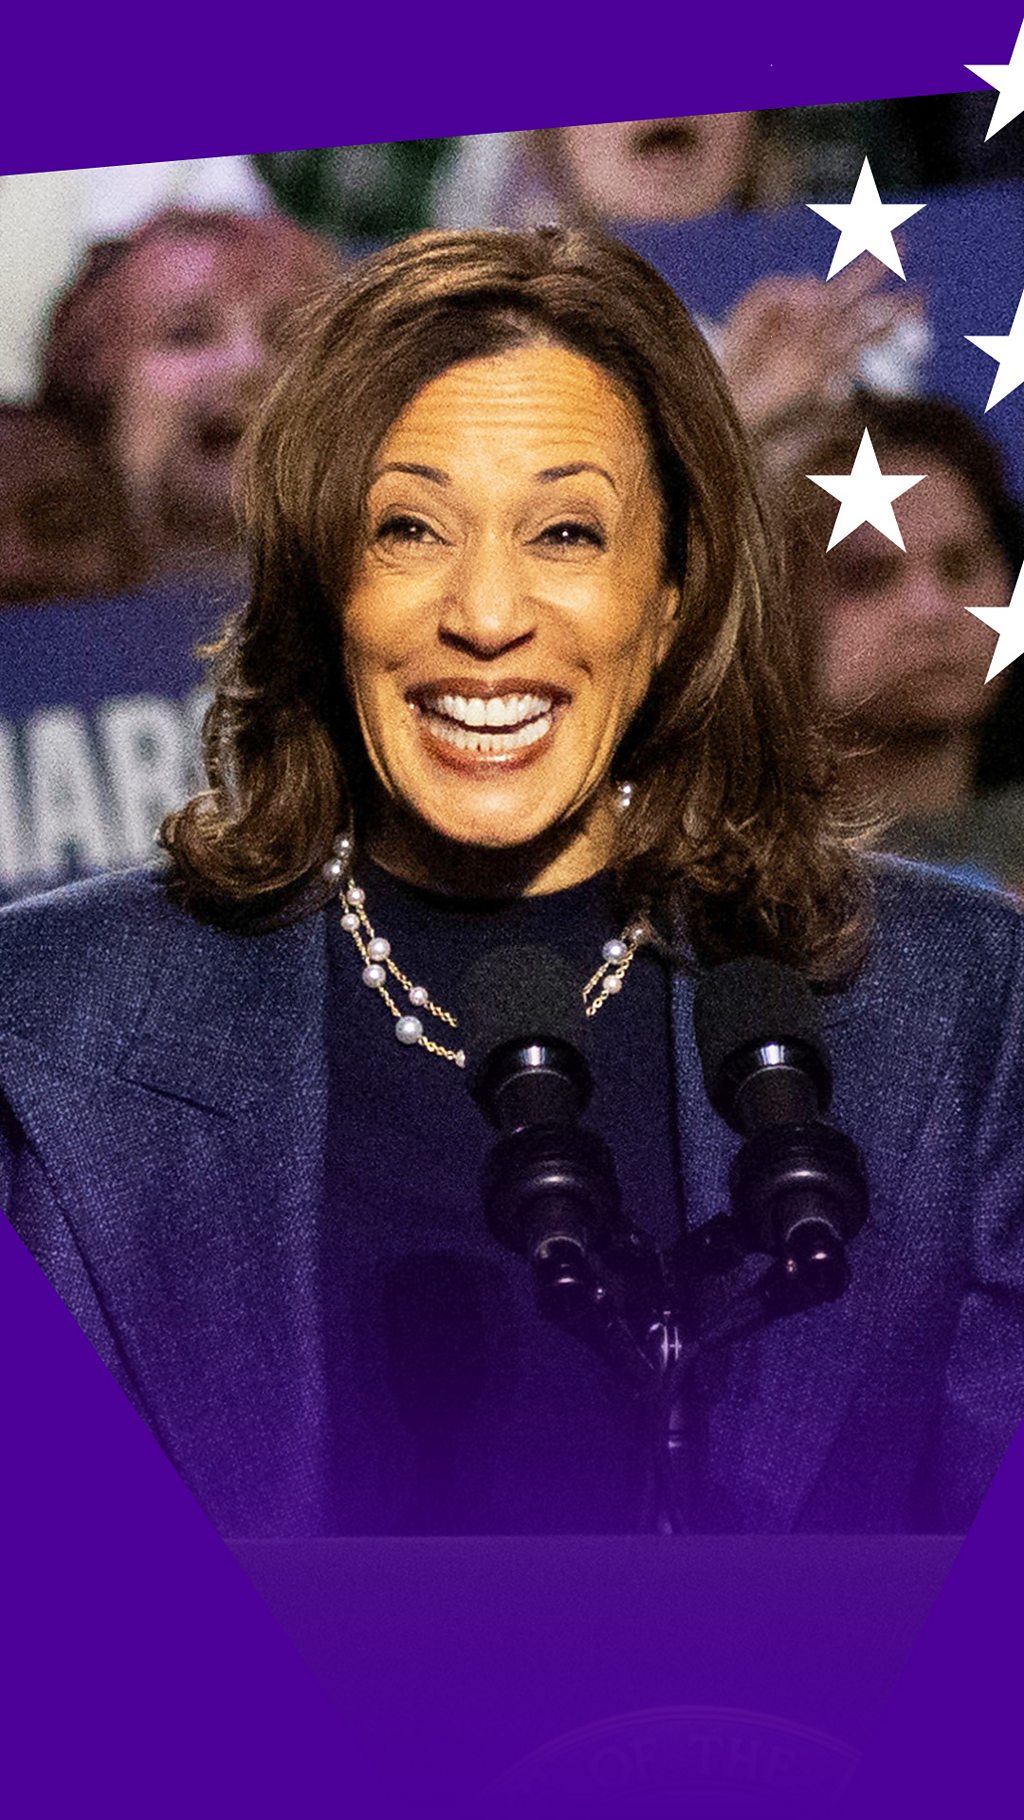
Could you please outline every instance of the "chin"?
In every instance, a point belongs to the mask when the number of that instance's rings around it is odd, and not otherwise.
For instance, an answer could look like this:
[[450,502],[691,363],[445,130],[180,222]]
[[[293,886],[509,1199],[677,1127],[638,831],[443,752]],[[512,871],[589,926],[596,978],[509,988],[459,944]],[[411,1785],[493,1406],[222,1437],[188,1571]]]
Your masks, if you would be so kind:
[[524,826],[520,820],[503,817],[500,822],[493,820],[476,823],[470,820],[462,820],[457,823],[429,820],[427,824],[438,838],[454,846],[474,851],[488,851],[497,854],[507,854],[520,850],[526,852],[544,842],[547,837],[555,838],[557,823],[546,821],[536,827]]

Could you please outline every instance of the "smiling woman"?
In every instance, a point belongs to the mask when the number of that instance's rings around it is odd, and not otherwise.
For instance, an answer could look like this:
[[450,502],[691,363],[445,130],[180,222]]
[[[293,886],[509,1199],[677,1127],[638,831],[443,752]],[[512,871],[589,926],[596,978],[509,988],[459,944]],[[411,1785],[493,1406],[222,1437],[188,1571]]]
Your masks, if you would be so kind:
[[[308,315],[297,353],[256,423],[247,450],[245,502],[255,577],[251,600],[218,649],[220,686],[209,724],[210,789],[164,826],[183,895],[222,919],[284,914],[307,902],[324,859],[325,829],[352,829],[360,846],[412,881],[531,894],[611,866],[629,903],[670,925],[685,898],[692,935],[712,957],[747,949],[802,962],[822,979],[842,976],[862,953],[868,921],[866,877],[830,808],[832,759],[812,728],[778,558],[750,457],[715,362],[675,295],[630,251],[592,234],[542,230],[529,234],[425,234],[368,260]],[[551,726],[520,757],[469,747],[469,716],[424,712],[444,696],[474,704],[519,695],[550,702]],[[615,781],[632,784],[630,817],[614,816]]]
[[340,262],[327,244],[283,217],[243,215],[226,210],[173,207],[158,211],[124,239],[96,244],[54,310],[43,355],[43,388],[46,405],[70,418],[106,455],[127,490],[152,571],[162,574],[208,563],[233,548],[235,528],[231,507],[232,474],[238,439],[279,363],[283,328],[295,303],[336,276]]
[[[1024,1407],[1024,1070],[1020,1068],[1024,926],[1008,900],[863,855],[832,807],[833,762],[809,711],[776,538],[715,361],[669,288],[634,254],[589,232],[427,234],[372,257],[310,308],[243,448],[251,597],[220,639],[205,737],[208,786],[163,823],[164,861],[152,871],[69,889],[0,914],[0,1200],[216,1522],[229,1534],[696,1528],[945,1528],[967,1522]],[[612,1225],[598,1234],[619,1323],[545,1319],[497,1209],[506,1182],[467,1084],[508,1033],[513,981],[544,1071],[542,1036],[588,1050],[593,1136],[570,1141],[574,1208],[596,1196]],[[771,1296],[722,1240],[721,1210],[745,1180],[707,1057],[782,1059],[784,1100],[808,1042],[818,1085],[830,1073],[813,1022],[827,1022],[839,1133],[790,1107],[782,1141],[800,1144],[797,1173],[746,1203],[745,1248],[779,1260]],[[860,1145],[875,1217],[855,1243],[853,1282],[835,1306],[809,1306],[781,1293],[808,1223],[812,1266],[846,1203],[834,1173],[808,1177],[807,1156],[852,1156]],[[747,986],[710,1016],[702,993],[725,960],[773,967],[755,1042]],[[757,1295],[761,1326],[704,1356],[733,1293]],[[679,1406],[659,1386],[671,1335],[699,1365]],[[504,1136],[550,1141],[517,1112]],[[780,1226],[809,1193],[815,1218]]]

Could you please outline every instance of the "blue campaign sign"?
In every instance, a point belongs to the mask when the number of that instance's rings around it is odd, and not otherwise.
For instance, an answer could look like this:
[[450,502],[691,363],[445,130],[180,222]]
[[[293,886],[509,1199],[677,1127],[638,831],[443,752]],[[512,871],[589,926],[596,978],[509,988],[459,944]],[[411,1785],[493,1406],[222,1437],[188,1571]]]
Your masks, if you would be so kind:
[[95,871],[141,863],[153,856],[153,832],[168,810],[181,802],[196,780],[199,726],[209,696],[196,646],[213,636],[235,601],[231,593],[178,584],[115,598],[0,609],[0,902]]
[[[917,372],[918,390],[943,394],[977,417],[1001,447],[1012,491],[1024,497],[1024,386],[986,415],[985,407],[997,369],[994,361],[964,339],[968,336],[1008,334],[1024,285],[1024,185],[900,195],[899,201],[926,203],[896,234],[908,288],[923,296],[931,342]],[[658,269],[695,314],[711,324],[721,321],[750,285],[770,275],[826,275],[839,237],[836,229],[803,205],[766,213],[720,213],[691,223],[623,226],[615,231]],[[879,277],[895,288],[901,283],[877,264]],[[837,194],[829,200],[847,202],[850,195]]]

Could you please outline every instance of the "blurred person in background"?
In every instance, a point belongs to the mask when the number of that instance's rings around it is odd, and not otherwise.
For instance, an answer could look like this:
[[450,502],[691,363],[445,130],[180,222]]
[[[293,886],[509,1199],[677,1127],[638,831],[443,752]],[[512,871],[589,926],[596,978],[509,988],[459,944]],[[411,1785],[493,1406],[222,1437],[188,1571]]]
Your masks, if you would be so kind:
[[739,210],[769,207],[788,199],[791,187],[788,157],[766,113],[743,112],[573,126],[530,134],[526,137],[539,172],[546,177],[553,197],[578,218],[588,216],[595,220],[678,221],[695,219],[724,208]]
[[141,573],[141,557],[126,496],[116,473],[99,450],[87,443],[71,424],[51,412],[24,405],[0,404],[0,605],[35,603],[58,598],[74,599],[117,594],[135,585]]
[[930,340],[922,299],[902,286],[897,291],[874,260],[859,260],[827,282],[815,276],[766,276],[744,292],[722,324],[701,324],[718,359],[743,424],[757,442],[763,462],[781,476],[810,460],[808,452],[820,438],[823,413],[829,419],[856,391],[864,370],[875,370],[895,392],[913,390],[917,365]]
[[808,631],[818,690],[849,750],[846,788],[859,809],[891,818],[876,844],[1024,890],[1024,668],[1019,663],[986,684],[995,635],[966,609],[1007,605],[1024,552],[1021,513],[1007,492],[998,451],[979,426],[959,408],[940,398],[893,400],[864,397],[843,408],[814,449],[808,472],[849,472],[866,424],[883,472],[925,476],[898,500],[897,517],[906,551],[866,524],[827,552],[836,504],[800,475],[793,482],[797,591]]
[[125,236],[159,210],[174,206],[260,214],[272,211],[275,200],[247,158],[240,156],[218,157],[0,175],[0,245],[5,253],[0,265],[0,395],[16,402],[30,402],[36,393],[40,347],[53,298],[66,288],[91,245]]
[[520,227],[552,222],[679,221],[694,219],[723,208],[762,208],[788,200],[791,188],[788,156],[768,114],[748,112],[581,125],[515,134],[480,135],[462,140],[454,157],[438,176],[433,212],[440,225],[467,226],[498,225]]
[[[584,225],[688,222],[721,212],[723,218],[791,203],[803,189],[798,145],[783,113],[744,112],[598,124],[464,139],[452,163],[441,172],[435,198],[435,218],[441,225],[525,227],[555,221]],[[921,300],[902,287],[895,291],[877,262],[863,260],[827,283],[817,276],[766,275],[750,285],[722,323],[698,322],[716,353],[745,426],[758,440],[764,457],[781,470],[797,461],[802,444],[817,433],[822,410],[830,410],[853,390],[865,361],[886,350],[897,369],[914,366],[926,335]]]
[[276,371],[289,315],[305,297],[338,275],[338,258],[326,244],[282,216],[249,217],[228,211],[172,209],[159,212],[123,241],[95,246],[53,313],[43,364],[44,402],[64,412],[105,452],[124,480],[143,544],[150,578],[231,572],[237,559],[231,497],[235,450],[247,423]]

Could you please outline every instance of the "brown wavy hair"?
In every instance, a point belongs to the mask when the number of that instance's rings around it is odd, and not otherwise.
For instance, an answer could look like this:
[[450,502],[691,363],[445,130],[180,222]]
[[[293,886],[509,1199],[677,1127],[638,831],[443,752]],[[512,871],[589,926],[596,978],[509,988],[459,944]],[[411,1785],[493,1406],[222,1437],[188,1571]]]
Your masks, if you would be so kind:
[[364,812],[367,776],[341,662],[340,612],[366,537],[364,504],[374,453],[405,406],[429,381],[453,365],[544,340],[590,358],[631,391],[645,417],[666,506],[666,572],[682,581],[677,636],[616,755],[616,772],[633,783],[632,807],[620,821],[614,868],[626,900],[666,927],[682,914],[688,941],[700,959],[755,951],[799,965],[821,982],[847,977],[863,954],[870,921],[870,891],[855,837],[834,808],[834,760],[812,721],[774,532],[745,441],[716,363],[671,288],[632,251],[590,230],[426,232],[376,254],[354,268],[306,314],[291,356],[249,431],[244,457],[244,520],[252,561],[252,596],[213,649],[217,691],[204,728],[208,788],[166,819],[161,840],[174,861],[177,890],[195,910],[241,927],[293,917],[325,900],[318,876],[336,830]]

